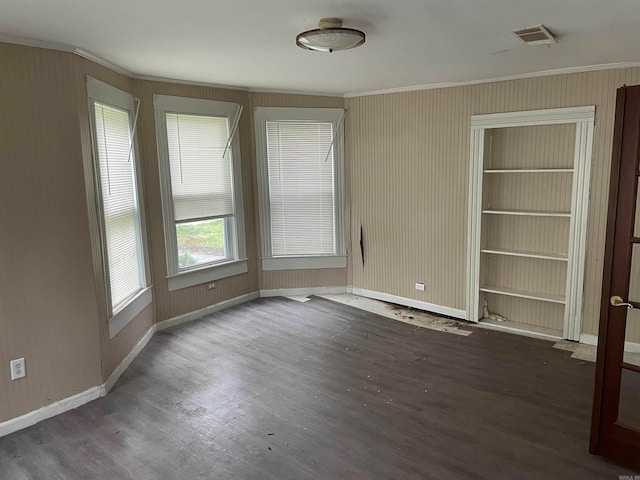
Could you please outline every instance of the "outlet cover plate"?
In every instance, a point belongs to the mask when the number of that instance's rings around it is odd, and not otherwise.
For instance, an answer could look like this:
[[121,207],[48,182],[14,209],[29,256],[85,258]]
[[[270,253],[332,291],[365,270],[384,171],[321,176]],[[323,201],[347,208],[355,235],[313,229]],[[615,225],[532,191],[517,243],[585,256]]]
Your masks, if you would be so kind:
[[415,285],[415,289],[420,291],[424,291],[425,290],[425,286],[424,283],[416,283]]
[[19,359],[15,359],[10,362],[11,374],[11,379],[16,380],[22,378],[26,376],[25,361],[23,357]]

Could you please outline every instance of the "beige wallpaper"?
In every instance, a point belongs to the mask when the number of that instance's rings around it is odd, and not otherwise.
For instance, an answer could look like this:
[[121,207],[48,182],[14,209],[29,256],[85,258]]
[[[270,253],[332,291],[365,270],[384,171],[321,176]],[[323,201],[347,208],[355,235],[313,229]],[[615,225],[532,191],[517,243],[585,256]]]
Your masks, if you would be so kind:
[[[334,269],[321,269],[278,271],[262,271],[260,262],[258,262],[260,281],[260,289],[265,290],[285,288],[319,287],[328,286],[345,286],[349,284],[349,273],[348,268]],[[250,93],[251,114],[255,107],[295,107],[318,108],[344,108],[345,100],[341,97],[298,95],[276,93]],[[256,213],[255,224],[257,238],[256,247],[257,258],[261,258],[259,215]],[[348,167],[346,167],[345,178],[346,209],[345,220],[349,218],[348,210],[349,206],[349,190]],[[258,212],[258,199],[256,194],[255,212]],[[254,188],[257,193],[257,178],[254,178]],[[253,145],[253,153],[255,159],[255,145]],[[253,116],[250,124],[253,130]],[[348,236],[348,224],[345,229]]]
[[[352,247],[362,223],[367,251],[363,270],[357,250],[353,257],[353,286],[465,310],[468,184],[471,114],[479,114],[585,105],[596,105],[596,113],[586,265],[583,332],[597,334],[601,283],[616,89],[624,84],[640,84],[640,68],[553,76],[430,90],[347,99],[347,157],[351,167]],[[414,282],[425,282],[425,292],[414,290]],[[528,241],[524,236],[520,241],[524,248]],[[554,250],[562,249],[560,245],[549,245]]]
[[[2,73],[0,77],[0,236],[0,422],[81,392],[102,382],[98,309],[92,264],[79,121],[79,109],[74,58],[71,54],[4,44],[0,43],[0,58]],[[9,360],[21,357],[26,359],[26,378],[15,381],[10,380]]]

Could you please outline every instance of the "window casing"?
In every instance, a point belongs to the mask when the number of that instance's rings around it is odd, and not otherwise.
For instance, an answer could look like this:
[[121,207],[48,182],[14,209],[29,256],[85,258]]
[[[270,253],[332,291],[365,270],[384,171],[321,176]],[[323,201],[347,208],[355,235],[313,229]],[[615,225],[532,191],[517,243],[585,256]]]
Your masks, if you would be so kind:
[[175,290],[238,274],[247,272],[240,156],[238,134],[229,142],[233,124],[240,111],[239,105],[231,103],[162,95],[154,95],[158,156],[161,181],[164,227],[169,290]]
[[151,303],[152,295],[148,282],[149,274],[146,247],[146,233],[141,197],[140,174],[134,128],[135,111],[133,97],[129,94],[88,76],[87,87],[93,155],[93,192],[88,192],[96,211],[98,233],[93,235],[93,240],[98,246],[93,250],[100,253],[106,295],[110,337],[114,335]]
[[344,137],[340,122],[343,115],[343,109],[283,108],[256,108],[254,118],[255,126],[260,198],[260,209],[262,248],[262,270],[310,269],[317,268],[346,268],[346,258],[344,236],[344,184],[343,175]]

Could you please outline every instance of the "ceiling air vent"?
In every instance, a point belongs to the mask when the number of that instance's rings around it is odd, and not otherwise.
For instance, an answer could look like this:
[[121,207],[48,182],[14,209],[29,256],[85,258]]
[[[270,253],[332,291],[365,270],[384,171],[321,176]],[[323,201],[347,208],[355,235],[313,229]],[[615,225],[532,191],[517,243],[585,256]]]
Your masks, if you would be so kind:
[[557,42],[552,33],[542,25],[541,25],[513,31],[511,32],[528,45],[544,45],[555,44]]

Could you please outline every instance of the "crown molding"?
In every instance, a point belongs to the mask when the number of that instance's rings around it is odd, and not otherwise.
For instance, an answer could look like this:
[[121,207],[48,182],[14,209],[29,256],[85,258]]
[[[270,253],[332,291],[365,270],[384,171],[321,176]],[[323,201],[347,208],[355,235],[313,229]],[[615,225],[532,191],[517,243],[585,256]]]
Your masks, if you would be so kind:
[[0,33],[0,42],[18,45],[28,46],[38,48],[48,49],[66,52],[74,53],[77,47],[61,43],[52,42],[31,38]]
[[249,93],[262,94],[280,94],[289,95],[312,96],[317,96],[339,98],[345,98],[345,94],[339,93],[318,92],[310,91],[282,90],[275,89],[255,88],[248,88]]
[[456,82],[448,82],[382,89],[363,92],[349,93],[344,94],[344,98],[350,98],[409,92],[426,90],[439,89],[499,82],[550,76],[589,72],[602,70],[623,69],[640,67],[640,62],[617,62],[619,63],[602,64],[586,66],[571,67],[512,75],[475,80]]
[[352,98],[409,92],[465,86],[559,75],[590,72],[604,70],[633,68],[640,67],[640,62],[623,62],[585,66],[571,67],[505,76],[458,82],[447,82],[390,88],[341,94],[337,93],[268,89],[209,83],[143,75],[137,74],[76,46],[30,38],[0,33],[0,43],[7,43],[66,52],[74,54],[103,66],[116,72],[136,80],[161,82],[240,91],[254,93],[318,96],[345,98]]
[[169,83],[202,87],[222,89],[246,92],[251,91],[248,87],[202,82],[168,78],[144,75],[132,74],[132,78],[136,80],[165,83]]

